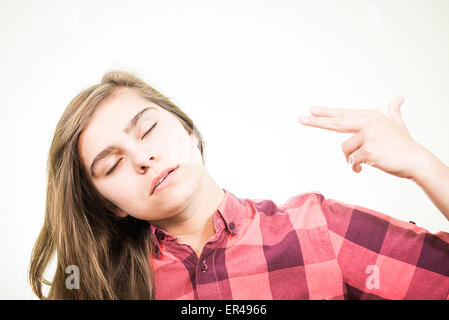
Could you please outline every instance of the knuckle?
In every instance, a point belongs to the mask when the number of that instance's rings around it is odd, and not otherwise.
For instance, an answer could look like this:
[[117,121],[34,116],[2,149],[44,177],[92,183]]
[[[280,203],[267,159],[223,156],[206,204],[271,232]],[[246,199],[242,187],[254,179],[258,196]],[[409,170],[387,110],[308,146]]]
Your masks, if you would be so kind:
[[364,155],[366,159],[372,159],[373,153],[372,148],[370,144],[367,144],[364,148]]
[[385,118],[384,114],[380,111],[381,110],[375,109],[374,113],[375,119],[379,120],[380,121],[384,119]]
[[366,140],[368,137],[368,132],[366,131],[368,131],[366,128],[365,130],[361,130],[358,134],[360,138],[362,141],[366,141]]
[[337,119],[333,119],[335,120],[332,120],[331,125],[333,129],[337,129],[339,126],[339,121]]
[[377,118],[373,117],[369,117],[368,119],[367,117],[366,124],[367,122],[367,127],[371,127],[375,125],[377,122]]
[[373,136],[372,130],[369,128],[368,128],[362,132],[362,136],[364,141],[366,142],[364,143],[369,143],[371,139]]
[[368,109],[370,114],[373,116],[378,116],[379,112],[380,111],[374,108],[369,108],[371,109]]

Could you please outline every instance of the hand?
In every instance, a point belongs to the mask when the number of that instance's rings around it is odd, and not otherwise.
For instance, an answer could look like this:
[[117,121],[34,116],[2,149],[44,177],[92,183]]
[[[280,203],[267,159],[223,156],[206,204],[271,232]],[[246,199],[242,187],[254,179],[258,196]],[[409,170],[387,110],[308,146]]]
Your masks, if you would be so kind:
[[351,166],[352,170],[358,173],[362,170],[362,163],[370,165],[388,173],[403,178],[412,179],[424,158],[428,157],[430,152],[415,141],[411,136],[402,118],[400,111],[400,107],[405,98],[398,97],[391,102],[388,108],[388,116],[375,109],[349,109],[318,107],[310,107],[311,117],[299,117],[299,121],[304,125],[346,133],[355,133],[352,137],[345,141],[342,145],[346,160]]

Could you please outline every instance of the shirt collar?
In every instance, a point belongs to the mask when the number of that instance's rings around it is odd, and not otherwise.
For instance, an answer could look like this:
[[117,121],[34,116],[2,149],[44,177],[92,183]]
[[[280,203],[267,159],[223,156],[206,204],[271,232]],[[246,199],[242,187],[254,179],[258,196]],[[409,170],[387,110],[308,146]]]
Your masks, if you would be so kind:
[[[220,217],[224,222],[224,226],[230,234],[235,235],[241,230],[244,219],[244,212],[247,208],[246,201],[237,197],[232,193],[223,187],[224,197],[219,205],[213,215],[213,222],[217,232],[218,232]],[[156,226],[150,223],[150,239],[154,246],[154,254],[159,260],[160,256],[160,250],[159,245],[166,241],[175,240],[176,237]]]
[[[218,212],[221,216],[225,224],[226,229],[233,235],[238,234],[241,229],[244,216],[244,210],[246,210],[247,205],[244,199],[241,199],[237,197],[232,193],[227,190],[228,189],[223,188],[225,195],[222,201],[217,209],[216,213]],[[219,217],[215,214],[217,218]]]

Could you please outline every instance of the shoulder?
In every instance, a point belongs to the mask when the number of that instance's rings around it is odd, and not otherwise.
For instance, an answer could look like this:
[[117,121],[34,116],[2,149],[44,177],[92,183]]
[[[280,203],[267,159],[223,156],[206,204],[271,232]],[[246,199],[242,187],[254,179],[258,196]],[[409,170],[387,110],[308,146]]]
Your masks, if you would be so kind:
[[327,224],[323,211],[322,205],[325,198],[321,192],[315,191],[308,191],[288,198],[285,202],[279,205],[272,200],[266,199],[251,199],[250,201],[259,215],[263,220],[270,219],[273,223],[277,223],[283,220],[288,219],[295,229],[304,229],[313,228],[318,226],[322,226]]
[[282,209],[290,210],[296,208],[302,207],[306,205],[315,204],[320,204],[324,199],[325,201],[325,197],[321,192],[317,191],[308,191],[291,197],[286,200],[281,206]]
[[276,211],[290,210],[294,208],[300,207],[306,204],[311,202],[315,203],[317,202],[321,202],[326,199],[321,192],[317,191],[308,191],[288,198],[285,202],[279,205],[272,200],[268,199],[246,199],[251,203],[252,203],[259,209],[263,212],[269,215],[276,213]]

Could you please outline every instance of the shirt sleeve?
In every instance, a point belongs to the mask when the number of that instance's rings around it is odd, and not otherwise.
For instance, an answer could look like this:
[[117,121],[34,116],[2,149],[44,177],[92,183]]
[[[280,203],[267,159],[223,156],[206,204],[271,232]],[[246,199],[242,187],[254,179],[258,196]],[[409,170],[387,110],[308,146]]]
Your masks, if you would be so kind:
[[412,222],[406,222],[376,211],[359,206],[345,203],[332,199],[326,199],[323,195],[318,193],[323,213],[327,221],[330,241],[341,269],[345,286],[348,296],[352,299],[392,299],[396,300],[411,299],[422,299],[449,300],[449,233],[441,231],[434,234]]

